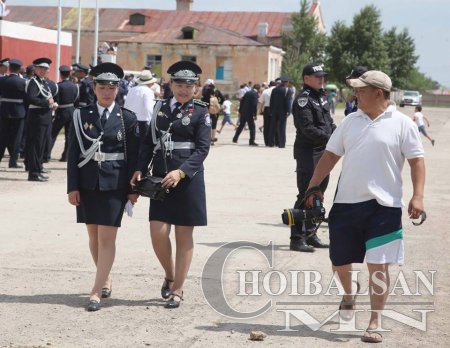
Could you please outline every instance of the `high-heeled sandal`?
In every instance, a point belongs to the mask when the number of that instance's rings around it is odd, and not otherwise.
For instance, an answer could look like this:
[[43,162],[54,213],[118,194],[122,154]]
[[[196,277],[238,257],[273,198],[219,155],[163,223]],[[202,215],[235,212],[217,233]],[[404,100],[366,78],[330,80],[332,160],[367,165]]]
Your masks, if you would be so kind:
[[[181,302],[183,299],[183,290],[181,294],[182,295],[175,293],[171,292],[170,294],[170,298],[169,299],[164,306],[165,308],[170,309],[178,308],[179,307]],[[179,301],[175,300],[175,298],[179,298]]]
[[164,278],[164,282],[161,288],[161,296],[163,299],[167,299],[169,298],[171,294],[171,290],[170,283],[172,283],[175,281],[167,278]]

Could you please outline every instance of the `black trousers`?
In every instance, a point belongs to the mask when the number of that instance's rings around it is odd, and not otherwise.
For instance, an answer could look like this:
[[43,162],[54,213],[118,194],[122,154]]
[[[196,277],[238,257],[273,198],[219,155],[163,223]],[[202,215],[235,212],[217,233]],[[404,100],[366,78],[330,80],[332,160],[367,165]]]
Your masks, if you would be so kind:
[[[298,192],[297,199],[294,205],[294,209],[304,209],[305,207],[303,201],[307,189],[315,168],[325,149],[325,147],[321,147],[317,149],[303,149],[297,150],[297,156],[296,160],[297,164],[296,168],[297,178],[297,184]],[[295,242],[297,240],[303,239],[305,235],[315,230],[316,225],[307,220],[301,226],[295,225],[291,226],[291,241]],[[327,176],[320,185],[322,192],[325,192],[329,182],[329,176]]]
[[286,114],[273,113],[270,117],[270,126],[269,130],[268,139],[269,146],[285,147],[286,137]]
[[[57,115],[52,124],[51,129],[51,139],[52,137],[51,145],[50,154],[52,150],[56,141],[57,137],[63,127],[64,129],[65,143],[63,152],[61,156],[61,159],[65,160],[67,156],[69,133],[71,127],[72,119],[70,113],[62,115]],[[73,110],[72,113],[73,115]]]
[[24,126],[24,118],[14,118],[3,116],[0,121],[0,162],[3,157],[6,149],[7,148],[10,155],[9,166],[15,166],[17,163]]
[[138,121],[138,123],[139,139],[141,144],[144,140],[148,131],[149,127],[149,125],[147,121]]
[[263,125],[264,129],[263,130],[264,142],[266,146],[269,146],[270,144],[269,140],[270,126],[270,117],[271,119],[270,109],[269,107],[265,107],[263,111]]
[[50,123],[28,122],[27,131],[26,154],[26,167],[30,175],[37,175],[42,172],[43,167],[42,167],[44,151],[45,144],[47,140]]
[[255,142],[255,121],[253,117],[253,115],[248,116],[244,115],[241,114],[240,118],[240,122],[235,134],[233,138],[233,141],[237,142],[238,138],[245,126],[246,121],[247,123],[250,134],[249,144],[251,144]]

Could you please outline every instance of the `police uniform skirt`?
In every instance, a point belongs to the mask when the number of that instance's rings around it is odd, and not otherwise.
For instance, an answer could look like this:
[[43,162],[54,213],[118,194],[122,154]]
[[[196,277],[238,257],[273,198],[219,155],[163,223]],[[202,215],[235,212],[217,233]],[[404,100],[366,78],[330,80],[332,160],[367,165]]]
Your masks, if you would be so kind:
[[123,190],[98,191],[100,190],[80,190],[80,205],[76,207],[77,215],[77,223],[94,224],[121,227],[121,222],[127,198],[127,191],[122,189]]
[[169,193],[163,201],[150,200],[149,220],[155,220],[164,222],[170,224],[184,226],[207,226],[206,199],[204,180],[204,171],[199,171],[191,178],[182,179],[175,188],[171,188]]

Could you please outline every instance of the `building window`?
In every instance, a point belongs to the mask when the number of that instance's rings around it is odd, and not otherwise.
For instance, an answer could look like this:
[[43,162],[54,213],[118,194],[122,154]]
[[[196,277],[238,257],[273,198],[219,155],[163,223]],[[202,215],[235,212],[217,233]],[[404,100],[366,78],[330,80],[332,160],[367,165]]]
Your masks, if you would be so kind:
[[147,59],[146,66],[149,66],[152,72],[153,73],[154,73],[159,77],[161,77],[162,67],[162,56],[158,55],[147,55]]
[[182,55],[181,60],[187,61],[191,61],[195,63],[197,62],[197,57],[195,56],[183,56]]
[[218,80],[231,81],[232,79],[232,59],[228,57],[216,57],[216,74],[215,79]]
[[196,30],[194,28],[190,27],[183,27],[182,29],[183,39],[190,39],[190,40],[194,39],[195,33]]
[[139,13],[135,13],[135,14],[130,15],[129,20],[129,25],[137,26],[138,25],[145,25],[145,16]]

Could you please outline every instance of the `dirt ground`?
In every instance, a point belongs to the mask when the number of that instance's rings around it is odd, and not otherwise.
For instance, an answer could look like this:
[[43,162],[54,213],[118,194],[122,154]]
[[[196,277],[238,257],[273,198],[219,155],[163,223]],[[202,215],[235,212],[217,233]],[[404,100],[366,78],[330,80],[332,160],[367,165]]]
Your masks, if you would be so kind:
[[[227,125],[206,161],[206,177],[209,226],[195,229],[194,258],[184,291],[184,300],[178,310],[165,310],[159,294],[164,275],[151,248],[148,229],[148,199],[141,198],[134,210],[133,218],[124,216],[117,242],[117,253],[113,271],[113,297],[102,302],[103,309],[92,314],[84,310],[96,270],[89,254],[87,234],[83,225],[75,223],[75,209],[67,203],[65,163],[58,162],[64,138],[59,137],[51,162],[45,166],[51,170],[49,183],[28,183],[25,171],[8,169],[5,159],[0,165],[0,347],[143,347],[147,346],[196,347],[245,347],[249,345],[327,347],[335,346],[352,347],[360,345],[360,331],[332,331],[340,328],[336,310],[341,297],[326,292],[332,277],[327,249],[310,254],[289,251],[289,229],[280,222],[282,209],[293,206],[296,194],[295,163],[291,152],[296,132],[289,117],[287,145],[284,149],[248,146],[248,131],[242,134],[237,145],[232,144],[233,128]],[[423,137],[426,154],[427,176],[425,204],[429,219],[421,226],[414,228],[404,212],[404,231],[406,250],[405,266],[391,268],[391,279],[396,282],[397,290],[389,299],[388,308],[398,315],[383,319],[383,328],[393,331],[384,333],[383,347],[449,347],[450,343],[448,327],[450,282],[449,275],[450,254],[447,250],[449,239],[450,110],[442,108],[423,108],[431,120],[430,134],[437,140],[434,147]],[[262,253],[250,248],[231,250],[224,264],[217,263],[206,276],[203,272],[204,267],[218,261],[210,258],[223,244],[246,241],[266,246],[273,241],[273,262],[270,266]],[[223,292],[229,306],[240,312],[253,312],[271,299],[270,308],[260,316],[250,319],[226,317],[211,308]],[[368,295],[359,295],[355,327],[359,330],[365,329],[369,314]],[[330,185],[325,198],[325,207],[329,209],[339,173],[339,165],[332,173]],[[299,270],[298,294],[292,290],[293,280],[287,276],[287,288],[278,295],[274,294],[283,286],[282,277],[290,275]],[[324,288],[314,295],[314,289],[306,285],[306,276],[313,274],[323,277],[317,282]],[[405,201],[409,200],[412,193],[407,162],[404,171]],[[250,331],[262,331],[268,335],[263,342],[249,342]],[[359,265],[363,290],[367,289],[367,271],[365,265]],[[287,309],[309,314],[309,319],[286,315]],[[327,224],[320,228],[319,237],[328,240]],[[247,286],[239,286],[240,273],[246,275]],[[432,285],[427,288],[426,282],[417,278],[417,274],[424,274]],[[414,108],[407,107],[400,109],[411,116]],[[336,123],[343,118],[342,110],[337,110]],[[311,326],[319,321],[324,324],[312,331]],[[257,142],[263,143],[262,134],[257,130]],[[397,282],[400,274],[404,274],[405,282]],[[251,285],[251,275],[260,277]]]

